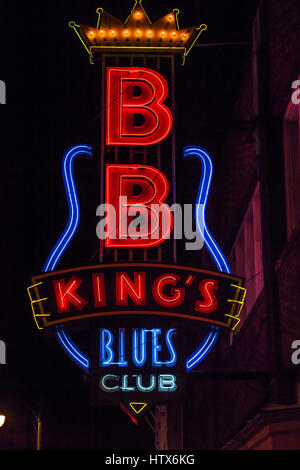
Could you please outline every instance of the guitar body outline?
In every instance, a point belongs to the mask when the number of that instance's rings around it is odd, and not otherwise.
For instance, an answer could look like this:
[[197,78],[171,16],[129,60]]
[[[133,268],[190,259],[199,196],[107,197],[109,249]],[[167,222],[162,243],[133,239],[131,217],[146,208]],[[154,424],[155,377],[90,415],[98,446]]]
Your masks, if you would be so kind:
[[[47,272],[54,271],[57,264],[77,231],[80,219],[80,208],[74,176],[73,166],[75,158],[80,155],[92,158],[92,147],[88,145],[76,145],[69,148],[64,155],[62,165],[62,171],[69,211],[68,221],[66,227],[51,251],[45,263],[42,271]],[[188,146],[183,148],[183,157],[197,157],[201,162],[201,174],[195,209],[195,217],[197,230],[203,238],[204,243],[217,267],[220,272],[231,273],[229,266],[225,257],[216,241],[212,236],[207,227],[205,215],[208,195],[210,190],[213,170],[212,160],[209,154],[203,148],[196,146]],[[215,345],[219,337],[220,332],[220,328],[215,326],[211,326],[208,332],[199,346],[186,360],[186,369],[188,372],[202,362]],[[80,350],[62,326],[56,326],[56,337],[62,347],[72,360],[88,373],[90,360],[88,356]]]

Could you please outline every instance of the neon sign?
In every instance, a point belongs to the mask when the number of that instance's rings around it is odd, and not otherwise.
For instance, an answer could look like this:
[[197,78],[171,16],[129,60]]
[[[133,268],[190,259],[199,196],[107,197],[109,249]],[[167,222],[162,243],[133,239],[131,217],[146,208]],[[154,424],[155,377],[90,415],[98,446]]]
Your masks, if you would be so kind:
[[[168,94],[168,88],[167,83],[163,76],[157,72],[146,68],[124,67],[120,68],[112,67],[107,67],[107,99],[106,103],[107,145],[145,146],[157,144],[166,138],[172,127],[173,118],[170,110],[167,106],[163,104]],[[135,124],[135,116],[141,117],[142,124],[137,125]],[[134,93],[136,89],[139,91],[136,95]]]
[[[105,242],[105,247],[124,248],[146,248],[155,246],[160,244],[169,236],[173,226],[173,218],[169,208],[164,202],[168,195],[169,191],[169,186],[168,181],[164,174],[156,168],[146,165],[134,165],[114,164],[106,166],[106,200],[107,206],[113,207],[115,211],[108,210],[107,223],[107,234]],[[143,215],[146,223],[142,227],[138,234],[138,238],[133,239],[130,235],[130,225],[138,212]],[[137,195],[135,192],[137,186],[138,189]],[[135,231],[135,224],[133,228]]]
[[[99,380],[100,389],[105,392],[124,392],[126,393],[135,391],[144,393],[154,392],[174,392],[177,390],[176,375],[168,373],[162,372],[161,369],[170,368],[176,366],[177,360],[177,354],[174,342],[174,338],[176,335],[176,329],[172,328],[165,331],[160,328],[132,328],[130,331],[120,328],[115,333],[109,329],[100,329],[100,368],[104,368]],[[117,371],[112,374],[106,374],[104,369],[108,366],[111,370],[114,365],[121,370],[124,368],[131,370],[130,374]],[[149,362],[152,371],[159,369],[159,373],[141,374],[139,368],[147,369]]]
[[141,317],[145,315],[180,318],[234,330],[239,322],[240,311],[244,301],[243,279],[232,275],[200,269],[169,265],[163,265],[147,263],[117,263],[109,265],[101,265],[58,271],[33,277],[34,286],[38,310],[34,310],[35,319],[38,323],[40,328],[45,328],[89,318],[102,317],[117,317],[128,315]]
[[[128,381],[129,377],[126,375],[120,376],[112,374],[107,374],[100,379],[100,388],[105,392],[136,392],[134,391],[143,392],[152,392],[156,390],[159,392],[173,392],[177,390],[176,377],[171,374],[160,374],[156,377],[155,375],[150,375],[150,382],[146,387],[143,383],[143,379],[141,375],[136,375],[134,378],[134,382],[130,384]],[[117,384],[112,386],[112,383]]]
[[[128,360],[125,359],[126,355],[125,351],[127,341],[132,344],[132,355],[131,359],[133,364],[137,367],[143,367],[147,358],[147,341],[150,336],[152,356],[152,367],[161,367],[164,365],[170,367],[176,364],[177,356],[172,340],[172,336],[177,332],[174,328],[166,330],[164,341],[170,356],[168,360],[164,361],[158,360],[158,352],[161,351],[162,347],[159,343],[159,338],[162,334],[161,328],[154,328],[150,329],[142,328],[134,328],[131,333],[130,338],[125,339],[125,329],[119,329],[118,335],[118,339],[114,338],[114,334],[108,329],[100,328],[100,366],[118,365],[120,367],[128,367]],[[118,361],[116,361],[114,347],[118,340]]]
[[[67,224],[44,264],[42,274],[32,277],[32,285],[27,289],[35,323],[38,329],[52,329],[65,352],[87,373],[97,378],[97,392],[114,400],[128,396],[132,410],[138,414],[147,405],[143,402],[135,401],[145,394],[152,397],[152,392],[160,397],[176,397],[183,391],[184,375],[200,364],[213,348],[222,332],[237,331],[246,292],[241,278],[232,274],[223,252],[207,226],[206,217],[207,201],[211,185],[213,169],[212,159],[206,151],[198,146],[188,146],[183,149],[183,158],[196,157],[202,163],[194,214],[195,225],[216,267],[216,271],[201,268],[156,262],[132,262],[110,262],[92,265],[87,261],[84,266],[57,270],[57,266],[78,229],[80,218],[80,209],[73,169],[75,159],[80,156],[91,158],[93,153],[90,145],[76,145],[68,150],[63,157],[62,171],[69,211]],[[174,229],[174,218],[167,201],[173,196],[167,170],[146,163],[137,162],[132,154],[141,148],[144,156],[150,151],[156,151],[162,142],[170,144],[174,126],[168,82],[160,71],[138,66],[119,66],[117,60],[114,67],[110,64],[104,68],[102,97],[104,98],[101,165],[101,188],[106,209],[105,239],[103,249],[107,258],[121,251],[144,253],[153,248],[161,249],[161,245],[171,236]],[[184,59],[201,32],[207,29],[205,25],[180,30],[176,10],[152,25],[139,1],[121,28],[119,20],[100,10],[97,27],[93,28],[71,24],[89,54],[92,63],[97,52],[104,53],[109,47],[112,54],[133,51],[145,54],[182,54]],[[78,331],[92,319],[97,322],[98,352],[84,351],[73,338],[73,330]],[[119,148],[130,156],[127,161],[118,159]],[[186,344],[186,332],[194,334],[194,343]],[[161,161],[167,163],[168,155],[161,154]]]

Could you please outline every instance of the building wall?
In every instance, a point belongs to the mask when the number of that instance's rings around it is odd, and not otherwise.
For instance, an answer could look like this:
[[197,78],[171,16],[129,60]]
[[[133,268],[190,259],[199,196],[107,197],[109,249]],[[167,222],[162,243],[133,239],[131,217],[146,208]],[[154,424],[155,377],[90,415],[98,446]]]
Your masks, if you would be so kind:
[[298,0],[273,0],[268,2],[269,16],[268,35],[270,58],[270,74],[271,78],[270,85],[271,94],[272,112],[275,115],[283,116],[289,100],[291,92],[291,85],[292,81],[297,79],[300,72],[300,48],[299,41],[300,19],[300,5]]
[[[296,0],[273,0],[261,2],[255,25],[255,41],[254,50],[257,54],[259,71],[250,61],[245,68],[245,73],[233,119],[235,126],[228,135],[223,151],[222,162],[217,171],[218,186],[222,189],[215,201],[219,231],[228,255],[232,249],[257,181],[263,181],[263,203],[262,226],[264,241],[263,249],[264,267],[272,279],[261,293],[245,321],[241,330],[231,344],[224,339],[219,350],[219,357],[227,358],[227,363],[221,362],[221,366],[230,371],[265,371],[268,375],[255,379],[239,378],[223,380],[213,380],[198,388],[201,406],[198,411],[204,422],[209,422],[209,430],[199,430],[198,436],[189,434],[191,441],[201,448],[222,448],[249,449],[294,449],[300,447],[300,435],[298,431],[298,418],[290,419],[285,412],[277,413],[275,422],[257,426],[240,440],[240,434],[249,420],[253,419],[269,403],[294,404],[296,399],[294,393],[297,381],[297,372],[291,361],[291,342],[300,338],[300,317],[299,313],[300,297],[299,281],[300,277],[300,222],[289,239],[286,228],[286,212],[284,166],[283,125],[284,115],[291,96],[291,84],[300,75],[300,3]],[[280,351],[281,364],[274,366],[272,353]],[[279,336],[275,336],[274,323],[279,329]],[[264,141],[262,147],[259,139],[262,134]],[[192,419],[192,404],[188,416]],[[234,443],[226,445],[233,438]],[[262,76],[265,83],[261,83]]]
[[[270,62],[270,85],[271,111],[273,116],[279,116],[281,122],[280,139],[283,143],[284,133],[284,117],[292,95],[292,82],[298,78],[300,73],[300,45],[299,41],[300,19],[300,3],[294,0],[284,2],[276,1],[269,2],[270,7],[268,36],[269,40]],[[298,223],[290,237],[287,232],[284,245],[276,261],[276,269],[278,286],[280,313],[281,355],[283,368],[292,367],[291,360],[291,343],[296,339],[300,339],[300,325],[299,314],[300,292],[299,288],[300,270],[299,256],[300,252],[300,213]],[[293,183],[298,188],[300,184],[300,172],[294,175]],[[291,158],[283,149],[280,157],[282,161]],[[287,191],[287,185],[292,184],[291,180],[285,179],[285,191]],[[297,160],[300,160],[299,147]]]
[[277,273],[280,304],[281,320],[281,346],[283,367],[287,367],[291,366],[291,359],[292,351],[291,346],[294,340],[300,340],[300,316],[299,312],[300,298],[299,280],[300,278],[300,226],[298,225],[291,238],[287,244],[277,264]]
[[269,407],[264,409],[254,418],[247,423],[245,427],[224,446],[222,450],[299,450],[299,445],[300,435],[299,406],[292,406],[288,407]]
[[[222,247],[227,254],[229,254],[233,241],[236,236],[250,196],[251,188],[253,181],[257,178],[255,156],[255,142],[252,135],[253,125],[253,87],[251,69],[251,59],[245,65],[244,77],[241,86],[239,97],[236,103],[234,114],[232,118],[233,123],[231,131],[228,135],[223,150],[222,160],[216,168],[216,179],[215,186],[219,188],[218,197],[215,201],[214,209],[217,213],[217,222],[216,231],[222,241]],[[231,120],[231,115],[227,117]]]

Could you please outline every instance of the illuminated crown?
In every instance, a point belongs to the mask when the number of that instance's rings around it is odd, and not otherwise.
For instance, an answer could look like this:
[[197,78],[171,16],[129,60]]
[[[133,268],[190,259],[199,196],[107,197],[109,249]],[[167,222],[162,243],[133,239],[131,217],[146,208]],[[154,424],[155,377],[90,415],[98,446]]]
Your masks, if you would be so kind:
[[89,55],[92,63],[95,52],[120,54],[125,53],[149,53],[157,55],[168,53],[181,53],[184,64],[185,58],[202,32],[207,29],[206,25],[202,24],[198,27],[194,26],[183,29],[179,29],[178,18],[179,10],[175,9],[153,23],[152,24],[142,5],[141,4],[142,0],[135,0],[135,3],[130,14],[124,23],[101,8],[97,8],[98,18],[97,27],[91,27],[83,25],[77,25],[73,20],[68,25],[73,28],[83,44]]

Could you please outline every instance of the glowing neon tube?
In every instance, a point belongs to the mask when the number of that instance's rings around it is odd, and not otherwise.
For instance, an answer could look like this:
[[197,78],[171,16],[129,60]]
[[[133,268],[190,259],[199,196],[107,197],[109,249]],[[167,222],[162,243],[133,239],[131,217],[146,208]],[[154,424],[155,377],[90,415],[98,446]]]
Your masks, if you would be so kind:
[[[70,148],[64,155],[62,165],[62,171],[69,211],[69,215],[66,227],[49,255],[43,268],[43,272],[53,271],[62,255],[75,234],[79,224],[80,216],[80,210],[74,177],[74,173],[73,166],[75,158],[80,155],[91,157],[92,155],[92,147],[85,145],[77,145]],[[57,338],[59,342],[68,355],[81,367],[87,371],[89,368],[89,359],[75,344],[64,330],[60,326],[56,333]]]
[[[200,159],[202,166],[202,170],[195,208],[195,213],[196,227],[202,238],[219,271],[221,272],[230,273],[230,269],[226,259],[216,241],[211,234],[207,227],[205,215],[207,200],[211,184],[213,169],[212,161],[210,155],[202,148],[195,146],[186,146],[183,151],[183,157],[186,158],[191,156],[195,156]],[[219,328],[211,327],[208,333],[201,344],[193,354],[186,360],[186,368],[188,371],[192,369],[203,360],[214,346],[219,336]]]

